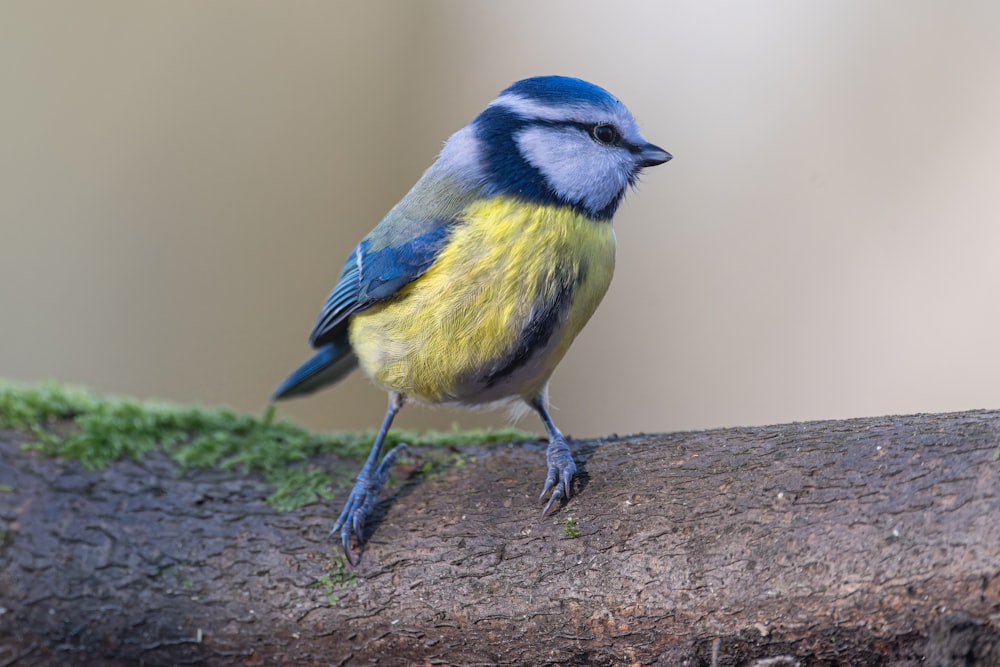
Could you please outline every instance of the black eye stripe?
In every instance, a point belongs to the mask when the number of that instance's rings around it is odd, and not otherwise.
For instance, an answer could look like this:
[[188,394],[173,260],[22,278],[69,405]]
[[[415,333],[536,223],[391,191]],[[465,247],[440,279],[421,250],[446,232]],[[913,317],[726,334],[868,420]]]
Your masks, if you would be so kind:
[[[579,129],[591,138],[602,145],[617,146],[621,146],[633,152],[639,149],[624,141],[620,132],[614,124],[609,122],[587,123],[579,121],[567,120],[563,121],[541,120],[535,120],[531,124],[556,128],[563,127],[571,127]],[[595,135],[599,128],[609,128],[613,133],[613,137],[608,141],[603,141]]]
[[[643,146],[628,142],[613,123],[609,122],[588,123],[580,121],[566,120],[561,121],[541,119],[534,119],[523,123],[522,127],[539,126],[554,128],[563,128],[570,127],[578,129],[596,142],[605,145],[623,148],[634,155],[641,154]],[[607,126],[613,129],[615,133],[615,139],[609,144],[604,144],[597,139],[594,134],[595,128]]]

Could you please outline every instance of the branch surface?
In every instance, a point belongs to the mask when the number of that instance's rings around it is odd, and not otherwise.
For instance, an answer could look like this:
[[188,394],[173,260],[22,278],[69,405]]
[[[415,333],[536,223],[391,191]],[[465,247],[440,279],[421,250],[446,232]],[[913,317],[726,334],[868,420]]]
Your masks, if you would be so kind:
[[[24,435],[0,431],[0,665],[336,664],[595,664],[690,665],[838,664],[903,665],[1000,664],[1000,462],[1000,411],[974,412],[834,421],[621,438],[572,443],[580,471],[570,503],[543,519],[537,497],[545,472],[543,445],[496,445],[464,449],[430,476],[411,475],[384,498],[359,568],[346,567],[328,530],[343,498],[280,514],[263,501],[269,491],[259,479],[220,472],[180,470],[162,453],[120,462],[98,472],[20,449]],[[326,457],[309,464],[355,468],[356,462]],[[397,477],[415,469],[397,465]]]

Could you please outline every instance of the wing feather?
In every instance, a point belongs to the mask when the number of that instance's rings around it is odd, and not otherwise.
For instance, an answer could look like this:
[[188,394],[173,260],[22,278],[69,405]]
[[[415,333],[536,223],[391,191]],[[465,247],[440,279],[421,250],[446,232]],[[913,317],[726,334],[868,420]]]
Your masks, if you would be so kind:
[[407,239],[396,233],[391,243],[376,248],[371,235],[361,242],[346,260],[337,284],[326,299],[310,337],[312,347],[319,347],[343,334],[350,316],[394,295],[406,285],[421,276],[433,263],[446,241],[458,218],[441,220],[422,220],[411,226],[417,232]]

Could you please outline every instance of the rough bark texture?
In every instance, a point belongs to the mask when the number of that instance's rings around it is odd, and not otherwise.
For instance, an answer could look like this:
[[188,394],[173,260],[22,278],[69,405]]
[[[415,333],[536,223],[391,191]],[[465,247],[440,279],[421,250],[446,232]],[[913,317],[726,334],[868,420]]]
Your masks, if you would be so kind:
[[163,455],[115,464],[100,473],[18,450],[19,434],[0,432],[0,665],[346,664],[779,665],[1000,665],[1000,411],[835,421],[577,442],[572,446],[581,469],[573,499],[553,516],[540,519],[537,496],[544,474],[542,446],[498,446],[466,450],[476,458],[426,479],[414,477],[389,492],[359,568],[336,568],[337,547],[326,534],[343,498],[282,515],[262,502],[267,491],[257,479],[204,471],[182,475]]

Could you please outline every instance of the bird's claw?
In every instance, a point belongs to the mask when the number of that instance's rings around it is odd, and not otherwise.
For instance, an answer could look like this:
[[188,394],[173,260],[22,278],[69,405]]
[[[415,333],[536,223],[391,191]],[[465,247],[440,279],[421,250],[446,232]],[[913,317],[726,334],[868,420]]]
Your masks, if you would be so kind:
[[351,545],[351,536],[355,536],[359,545],[363,542],[364,523],[373,506],[380,490],[376,488],[365,488],[369,486],[359,478],[342,512],[330,532],[331,538],[339,532],[342,546],[348,562],[352,565],[357,565],[360,558],[356,559],[352,556]]
[[[341,543],[348,562],[352,565],[357,565],[360,560],[360,548],[363,544],[365,523],[372,513],[380,493],[398,456],[406,449],[406,444],[400,444],[387,453],[379,466],[372,471],[367,463],[359,474],[355,485],[351,492],[342,512],[335,523],[329,534],[332,538],[339,530]],[[357,560],[353,557],[350,546],[352,536],[354,536],[359,546],[359,554]]]
[[546,481],[539,499],[543,500],[551,489],[551,495],[542,512],[542,517],[546,516],[557,501],[563,498],[568,499],[571,494],[571,482],[577,470],[568,446],[564,442],[557,441],[550,443],[546,453],[548,465],[548,471]]

